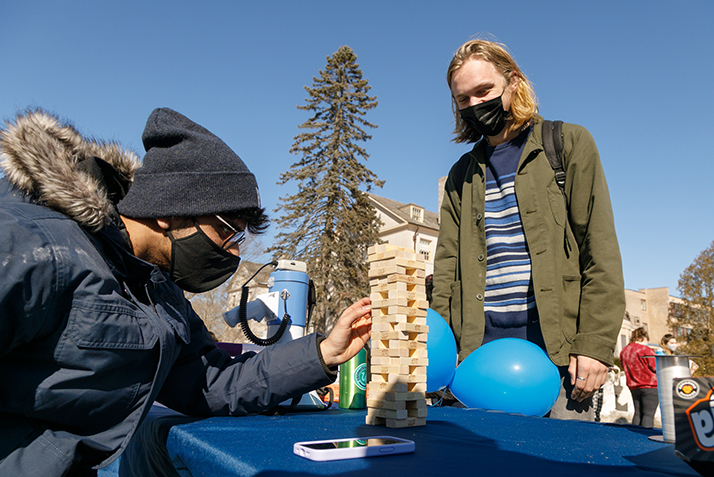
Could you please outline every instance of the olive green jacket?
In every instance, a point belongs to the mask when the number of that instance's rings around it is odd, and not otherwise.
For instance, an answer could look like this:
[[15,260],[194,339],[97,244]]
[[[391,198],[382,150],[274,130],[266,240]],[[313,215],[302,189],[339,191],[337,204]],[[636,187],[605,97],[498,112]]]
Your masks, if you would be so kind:
[[[537,117],[532,131],[524,147],[515,178],[515,189],[524,231],[532,264],[532,278],[542,331],[549,356],[557,366],[568,365],[570,354],[588,356],[612,365],[616,342],[625,310],[624,285],[621,260],[607,186],[596,146],[590,133],[584,127],[563,123],[563,164],[567,175],[565,187],[568,207],[554,177],[554,173],[544,153],[541,136],[542,118]],[[441,210],[439,238],[436,251],[432,308],[447,320],[453,330],[461,360],[481,345],[484,334],[484,296],[487,260],[484,216],[486,159],[483,144],[477,143],[473,150],[463,156],[452,168],[446,182]],[[466,166],[466,175],[463,184],[456,183],[455,171]]]

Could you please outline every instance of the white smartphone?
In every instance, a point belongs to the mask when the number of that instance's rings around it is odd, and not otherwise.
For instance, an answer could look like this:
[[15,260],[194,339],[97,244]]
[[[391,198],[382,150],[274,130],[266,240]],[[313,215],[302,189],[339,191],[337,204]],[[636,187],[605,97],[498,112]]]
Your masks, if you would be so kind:
[[294,454],[315,461],[327,461],[398,454],[414,452],[415,446],[414,441],[388,436],[372,436],[368,437],[300,442],[294,444]]

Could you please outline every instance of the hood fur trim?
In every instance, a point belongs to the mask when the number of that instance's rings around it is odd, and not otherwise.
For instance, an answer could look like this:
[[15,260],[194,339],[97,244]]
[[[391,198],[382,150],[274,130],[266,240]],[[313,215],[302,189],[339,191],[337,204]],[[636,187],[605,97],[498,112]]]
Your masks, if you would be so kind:
[[0,166],[11,183],[46,206],[67,215],[81,225],[93,231],[99,231],[109,218],[112,206],[105,191],[93,177],[78,169],[77,162],[93,156],[99,157],[110,164],[130,181],[139,164],[138,156],[134,152],[124,149],[116,143],[99,141],[82,137],[74,127],[41,110],[34,110],[18,115],[14,122],[6,122],[6,128],[0,131]]

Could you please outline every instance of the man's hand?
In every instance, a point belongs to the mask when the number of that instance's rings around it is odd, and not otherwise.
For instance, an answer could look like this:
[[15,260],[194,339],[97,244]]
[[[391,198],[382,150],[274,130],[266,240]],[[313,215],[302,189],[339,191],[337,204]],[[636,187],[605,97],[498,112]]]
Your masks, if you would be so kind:
[[571,383],[574,387],[571,396],[571,398],[580,402],[593,395],[599,388],[603,386],[607,378],[608,366],[597,360],[583,355],[570,355],[570,360],[568,370],[571,377]]
[[365,345],[370,337],[372,320],[370,298],[362,298],[344,311],[334,326],[329,336],[319,344],[323,359],[327,366],[339,365],[347,361],[358,353]]

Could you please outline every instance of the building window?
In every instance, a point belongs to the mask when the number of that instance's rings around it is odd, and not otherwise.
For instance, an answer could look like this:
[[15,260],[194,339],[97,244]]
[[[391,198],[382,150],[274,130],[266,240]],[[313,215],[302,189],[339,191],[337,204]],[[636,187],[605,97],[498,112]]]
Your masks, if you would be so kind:
[[419,222],[423,222],[423,209],[413,206],[411,208],[411,214],[410,214],[412,219]]
[[425,261],[430,261],[430,255],[431,241],[423,239],[419,239],[419,252],[422,256]]
[[691,331],[691,329],[683,327],[676,327],[673,331],[673,333],[677,339],[677,341],[679,341],[686,342],[688,339],[690,335]]
[[647,308],[646,300],[641,300],[641,310],[646,312]]

